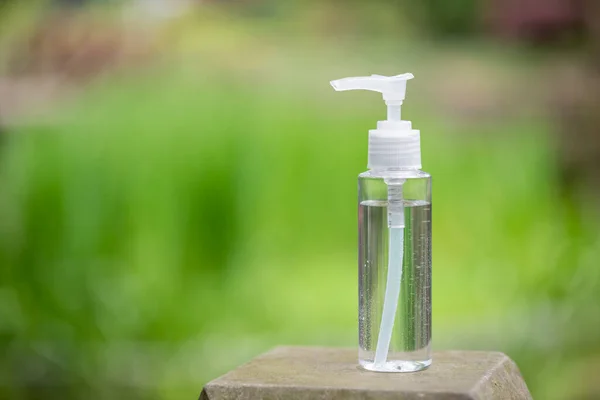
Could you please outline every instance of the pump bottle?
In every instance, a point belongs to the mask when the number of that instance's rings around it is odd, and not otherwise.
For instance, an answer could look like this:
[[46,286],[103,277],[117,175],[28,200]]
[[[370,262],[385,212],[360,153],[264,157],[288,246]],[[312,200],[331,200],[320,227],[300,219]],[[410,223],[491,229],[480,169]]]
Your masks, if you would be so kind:
[[368,171],[360,174],[358,180],[358,228],[359,244],[358,255],[359,285],[359,364],[366,370],[378,372],[414,372],[427,368],[431,363],[431,176],[421,169],[420,131],[412,129],[412,122],[401,120],[401,106],[405,98],[407,81],[414,77],[411,73],[389,77],[377,75],[339,79],[330,83],[336,91],[357,90],[367,90],[381,93],[387,106],[387,120],[377,122],[377,128],[369,131]]

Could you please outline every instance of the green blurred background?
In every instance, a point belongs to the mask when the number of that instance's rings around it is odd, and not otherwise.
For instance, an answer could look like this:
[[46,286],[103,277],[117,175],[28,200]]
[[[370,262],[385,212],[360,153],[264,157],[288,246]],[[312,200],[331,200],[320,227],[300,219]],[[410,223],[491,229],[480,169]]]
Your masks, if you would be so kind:
[[161,1],[0,1],[0,394],[0,398],[23,399],[197,398],[204,383],[278,344],[357,346],[356,176],[366,168],[367,133],[386,112],[378,95],[367,93],[335,94],[327,82],[345,76],[414,72],[402,114],[422,132],[423,165],[434,179],[433,332],[435,349],[479,349],[503,351],[517,361],[535,399],[600,399],[600,235],[597,229],[600,179],[599,101],[600,37],[598,7],[591,1],[376,0],[368,2],[331,0]]

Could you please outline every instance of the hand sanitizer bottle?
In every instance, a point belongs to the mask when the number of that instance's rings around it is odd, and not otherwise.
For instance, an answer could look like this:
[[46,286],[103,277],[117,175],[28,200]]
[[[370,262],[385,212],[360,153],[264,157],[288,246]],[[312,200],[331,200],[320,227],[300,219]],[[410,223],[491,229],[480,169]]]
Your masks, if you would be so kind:
[[359,275],[359,364],[366,370],[380,372],[413,372],[427,368],[431,363],[431,179],[428,173],[421,171],[420,132],[412,129],[411,122],[401,120],[401,106],[405,97],[407,80],[414,78],[411,73],[388,77],[376,75],[341,79],[330,82],[336,91],[360,89],[381,92],[387,107],[387,120],[377,122],[377,129],[369,131],[368,171],[359,175],[358,185]]

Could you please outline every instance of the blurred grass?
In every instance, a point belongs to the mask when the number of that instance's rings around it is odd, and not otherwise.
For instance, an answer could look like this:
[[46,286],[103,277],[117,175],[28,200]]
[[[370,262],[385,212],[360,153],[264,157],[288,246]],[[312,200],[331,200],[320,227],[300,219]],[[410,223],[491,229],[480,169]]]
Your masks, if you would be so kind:
[[[227,52],[204,48],[196,54],[198,64],[161,67],[105,78],[54,113],[49,123],[16,128],[7,137],[0,154],[0,351],[7,356],[2,364],[2,397],[36,397],[43,393],[77,398],[93,392],[95,398],[133,397],[179,398],[197,395],[203,383],[276,344],[356,345],[356,176],[366,168],[366,133],[384,113],[376,95],[335,95],[326,81],[362,71],[384,73],[391,65],[407,65],[419,78],[419,60],[384,58],[384,71],[374,70],[376,51],[332,63],[336,55],[351,51],[343,45],[329,53],[305,53],[297,47],[297,58],[283,60],[286,53],[270,59],[272,43],[257,42],[264,51],[258,60],[228,59]],[[477,348],[507,351],[519,364],[535,398],[566,398],[580,377],[567,373],[600,353],[595,333],[600,324],[595,289],[599,280],[592,253],[597,248],[597,234],[570,222],[569,205],[557,195],[550,128],[540,117],[467,124],[448,119],[419,97],[415,103],[407,102],[405,114],[422,132],[424,168],[434,176],[434,347]],[[231,51],[245,46],[233,40]],[[329,66],[319,68],[323,54]]]

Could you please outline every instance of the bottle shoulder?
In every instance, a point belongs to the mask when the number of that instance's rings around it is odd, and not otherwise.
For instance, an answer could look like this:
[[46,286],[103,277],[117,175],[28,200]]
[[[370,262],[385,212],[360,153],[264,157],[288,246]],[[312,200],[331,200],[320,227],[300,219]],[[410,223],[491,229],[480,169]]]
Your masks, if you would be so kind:
[[391,178],[414,179],[427,179],[432,178],[430,174],[424,171],[416,169],[401,169],[397,170],[370,170],[359,174],[359,179],[378,179]]

